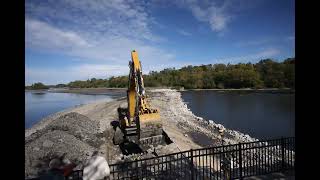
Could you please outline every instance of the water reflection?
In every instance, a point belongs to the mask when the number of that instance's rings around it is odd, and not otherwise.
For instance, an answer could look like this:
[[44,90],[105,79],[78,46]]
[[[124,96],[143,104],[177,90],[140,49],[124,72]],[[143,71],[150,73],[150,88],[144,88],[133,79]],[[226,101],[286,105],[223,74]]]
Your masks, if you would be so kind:
[[46,94],[45,92],[31,92],[32,97],[38,99],[44,98]]
[[79,94],[65,93],[43,92],[36,92],[25,91],[25,128],[29,128],[43,118],[47,116],[56,112],[61,111],[68,108],[74,107],[78,105],[85,104],[95,101],[102,100],[110,101],[114,97],[110,95],[91,95]]

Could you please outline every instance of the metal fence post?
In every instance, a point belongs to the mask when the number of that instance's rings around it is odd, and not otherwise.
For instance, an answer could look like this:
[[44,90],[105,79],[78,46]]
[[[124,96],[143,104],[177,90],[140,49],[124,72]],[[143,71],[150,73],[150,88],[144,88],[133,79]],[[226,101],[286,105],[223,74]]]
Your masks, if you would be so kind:
[[240,180],[242,180],[243,179],[242,174],[242,154],[241,143],[237,144],[239,145],[239,170],[240,178],[239,176]]
[[282,170],[284,170],[285,165],[285,161],[284,148],[284,139],[282,136],[281,141],[281,149],[282,163]]
[[190,149],[191,163],[191,179],[194,180],[194,170],[193,157],[193,149]]

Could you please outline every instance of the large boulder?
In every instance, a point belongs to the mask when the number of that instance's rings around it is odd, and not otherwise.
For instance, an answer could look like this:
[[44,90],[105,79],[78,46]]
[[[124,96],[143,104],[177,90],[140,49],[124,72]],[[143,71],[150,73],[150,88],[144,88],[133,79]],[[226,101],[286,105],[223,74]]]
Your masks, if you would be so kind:
[[93,156],[88,162],[85,166],[83,170],[83,180],[99,180],[110,175],[110,169],[108,164],[105,158],[101,156]]

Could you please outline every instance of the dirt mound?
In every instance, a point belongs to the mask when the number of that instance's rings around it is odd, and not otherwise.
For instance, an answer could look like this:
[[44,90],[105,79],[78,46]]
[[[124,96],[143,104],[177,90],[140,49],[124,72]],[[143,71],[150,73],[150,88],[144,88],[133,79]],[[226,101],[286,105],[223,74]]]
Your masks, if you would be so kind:
[[66,114],[54,120],[44,128],[35,132],[26,138],[25,143],[25,177],[36,176],[48,168],[48,164],[50,160],[56,157],[60,157],[65,154],[65,157],[78,164],[84,163],[91,154],[98,149],[103,142],[104,142],[103,135],[98,133],[99,127],[99,122],[93,121],[87,117],[78,113],[73,112]]

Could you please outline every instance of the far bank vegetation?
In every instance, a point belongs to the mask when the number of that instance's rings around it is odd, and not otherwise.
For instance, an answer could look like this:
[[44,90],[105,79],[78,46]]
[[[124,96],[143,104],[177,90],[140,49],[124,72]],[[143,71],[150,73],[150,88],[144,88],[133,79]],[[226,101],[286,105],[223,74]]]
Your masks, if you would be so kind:
[[[255,89],[268,88],[286,88],[295,89],[295,58],[289,58],[280,63],[273,60],[269,59],[262,60],[255,64],[250,63],[228,64],[212,64],[196,66],[187,66],[180,69],[170,68],[165,69],[158,72],[156,71],[152,71],[148,74],[143,76],[145,85],[147,87],[173,87],[189,89],[213,89],[244,88],[251,88]],[[57,87],[84,88],[97,88],[101,87],[118,88],[126,88],[128,84],[128,75],[124,76],[112,77],[108,79],[98,79],[94,78],[84,81],[77,80],[64,85],[65,84],[61,84],[54,86]],[[39,87],[39,84],[35,83],[30,88],[35,88]]]

